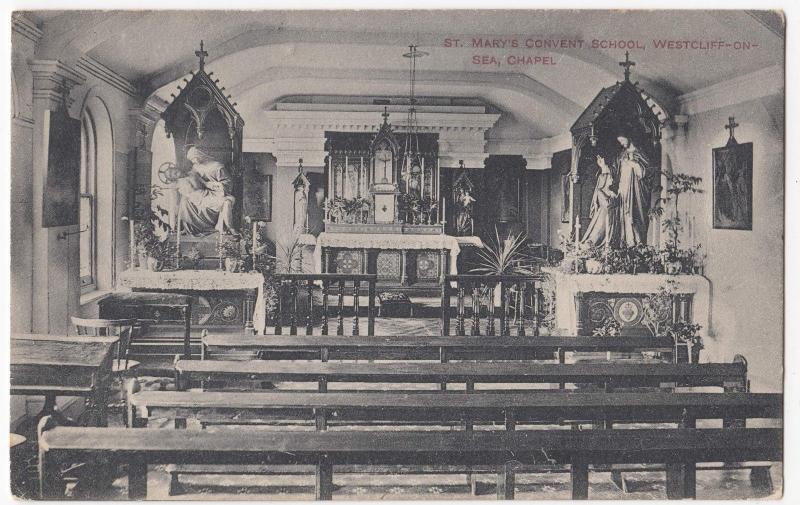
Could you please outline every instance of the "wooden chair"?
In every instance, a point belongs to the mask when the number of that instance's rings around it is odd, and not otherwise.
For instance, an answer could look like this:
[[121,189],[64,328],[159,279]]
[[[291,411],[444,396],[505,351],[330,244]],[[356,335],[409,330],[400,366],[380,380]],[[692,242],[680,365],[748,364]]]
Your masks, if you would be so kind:
[[112,363],[112,373],[115,378],[119,378],[121,397],[124,402],[126,393],[125,380],[134,376],[136,369],[141,365],[139,361],[129,359],[130,348],[135,320],[127,319],[87,319],[72,316],[71,320],[79,336],[116,337],[120,338],[116,346],[115,357]]
[[70,317],[79,336],[99,336],[107,337],[112,336],[120,338],[116,349],[116,355],[113,365],[112,372],[117,373],[126,372],[138,366],[140,362],[129,359],[129,354],[135,320],[127,319],[90,319],[75,317]]

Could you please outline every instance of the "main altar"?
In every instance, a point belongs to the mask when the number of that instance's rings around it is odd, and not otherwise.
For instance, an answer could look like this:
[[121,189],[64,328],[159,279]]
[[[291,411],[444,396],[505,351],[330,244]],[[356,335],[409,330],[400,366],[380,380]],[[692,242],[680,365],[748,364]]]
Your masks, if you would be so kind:
[[[468,182],[457,182],[443,191],[437,134],[419,132],[414,91],[415,60],[425,54],[410,45],[410,52],[404,55],[410,61],[411,90],[405,128],[396,130],[390,124],[388,110],[384,109],[382,124],[375,135],[331,132],[326,136],[327,163],[324,231],[317,236],[314,252],[314,268],[317,273],[376,273],[381,289],[410,291],[418,293],[436,293],[445,275],[458,273],[460,254],[464,248],[483,246],[481,240],[473,235],[472,210],[474,200],[469,194]],[[448,217],[452,220],[450,228],[455,235],[445,234]],[[302,187],[301,173],[295,181],[295,188]],[[297,201],[306,201],[301,194]]]

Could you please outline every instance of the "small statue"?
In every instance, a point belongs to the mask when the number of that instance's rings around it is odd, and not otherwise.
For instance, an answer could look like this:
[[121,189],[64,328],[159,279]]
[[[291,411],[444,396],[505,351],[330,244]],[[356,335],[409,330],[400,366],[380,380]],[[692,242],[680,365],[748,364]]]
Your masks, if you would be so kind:
[[459,206],[456,218],[456,231],[459,236],[474,235],[474,224],[472,215],[475,198],[471,196],[469,188],[462,187],[457,190],[457,202]]

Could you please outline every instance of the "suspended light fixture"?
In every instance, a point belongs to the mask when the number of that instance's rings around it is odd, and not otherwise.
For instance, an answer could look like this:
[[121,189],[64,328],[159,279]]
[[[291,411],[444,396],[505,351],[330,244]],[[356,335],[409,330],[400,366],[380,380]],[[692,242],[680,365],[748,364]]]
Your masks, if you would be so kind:
[[410,84],[409,103],[407,122],[408,131],[406,135],[402,173],[407,182],[407,187],[418,191],[421,193],[425,190],[421,186],[421,174],[422,170],[421,161],[421,154],[419,148],[418,129],[415,88],[416,72],[416,62],[417,58],[427,56],[429,53],[418,50],[416,45],[409,45],[409,52],[402,55],[409,59],[409,80]]

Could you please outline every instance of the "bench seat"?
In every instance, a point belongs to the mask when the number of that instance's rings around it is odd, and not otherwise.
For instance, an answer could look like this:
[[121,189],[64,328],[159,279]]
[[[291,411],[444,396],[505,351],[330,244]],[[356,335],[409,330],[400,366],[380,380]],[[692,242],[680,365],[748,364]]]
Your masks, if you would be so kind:
[[569,464],[571,468],[573,499],[588,498],[588,465],[622,463],[664,463],[672,467],[672,484],[693,495],[694,480],[681,477],[689,474],[676,469],[694,465],[699,462],[742,461],[778,461],[782,459],[783,431],[776,428],[600,430],[545,430],[502,432],[271,432],[240,427],[221,437],[216,433],[200,430],[142,430],[119,428],[54,427],[52,417],[42,419],[39,431],[41,497],[45,499],[63,498],[63,485],[58,469],[63,460],[105,458],[116,464],[128,463],[129,498],[140,499],[147,496],[147,464],[310,464],[316,467],[316,499],[332,499],[333,465],[373,465],[437,464],[494,465],[498,466],[498,494],[506,498],[513,497],[514,473],[518,464]]

